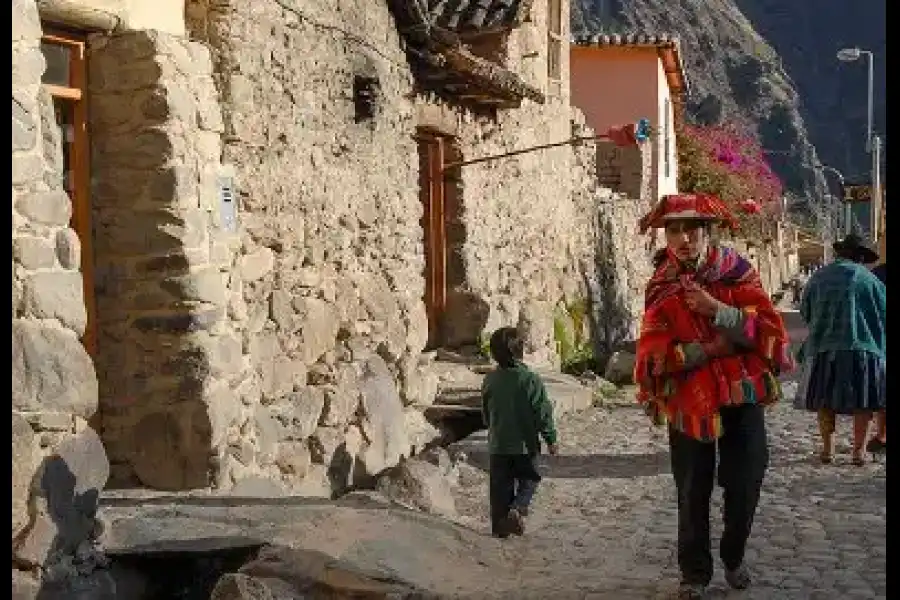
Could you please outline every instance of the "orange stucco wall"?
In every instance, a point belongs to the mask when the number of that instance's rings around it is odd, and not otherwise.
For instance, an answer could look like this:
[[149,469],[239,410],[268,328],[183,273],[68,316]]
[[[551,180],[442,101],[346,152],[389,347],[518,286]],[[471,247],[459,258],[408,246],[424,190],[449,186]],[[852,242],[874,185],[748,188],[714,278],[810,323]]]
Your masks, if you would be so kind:
[[[654,48],[609,47],[605,48],[573,46],[570,52],[571,102],[585,113],[587,123],[599,133],[613,126],[619,126],[645,118],[649,119],[655,131],[652,192],[655,199],[662,195],[677,192],[677,166],[675,158],[674,110],[662,64]],[[669,136],[668,152],[670,169],[667,176],[664,167],[665,137],[663,133],[666,122],[668,116]]]

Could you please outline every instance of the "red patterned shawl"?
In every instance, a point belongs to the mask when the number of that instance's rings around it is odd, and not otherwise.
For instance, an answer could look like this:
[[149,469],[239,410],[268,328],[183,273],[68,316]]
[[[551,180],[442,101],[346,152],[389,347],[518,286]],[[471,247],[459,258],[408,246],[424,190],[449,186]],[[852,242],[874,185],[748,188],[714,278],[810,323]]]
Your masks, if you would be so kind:
[[[666,418],[675,428],[696,439],[713,441],[721,435],[721,421],[718,410],[723,406],[747,403],[769,404],[781,398],[777,375],[794,368],[788,351],[789,339],[782,320],[762,286],[758,275],[750,263],[731,248],[711,246],[705,258],[694,272],[688,272],[671,253],[667,252],[648,284],[645,293],[645,308],[638,345],[634,377],[639,386],[638,399],[655,419]],[[682,344],[712,341],[717,333],[712,320],[690,312],[684,301],[685,285],[691,282],[700,285],[716,299],[742,310],[746,317],[744,333],[753,343],[753,347],[736,355],[711,359],[701,367],[685,372]]]

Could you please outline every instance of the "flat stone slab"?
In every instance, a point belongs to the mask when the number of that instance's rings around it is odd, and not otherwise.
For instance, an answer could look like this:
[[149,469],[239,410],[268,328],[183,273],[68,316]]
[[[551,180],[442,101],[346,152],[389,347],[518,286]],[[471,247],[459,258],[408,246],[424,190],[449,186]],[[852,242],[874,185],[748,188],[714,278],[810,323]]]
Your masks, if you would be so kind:
[[[449,407],[456,406],[472,408],[481,408],[481,389],[484,373],[479,373],[462,364],[450,363],[436,363],[435,371],[439,374],[440,385],[435,404],[440,407],[431,412],[453,412]],[[534,369],[543,380],[556,415],[561,415],[590,408],[593,401],[593,392],[591,388],[584,385],[575,377],[558,372],[542,369]]]
[[[515,589],[514,568],[504,559],[499,541],[442,519],[396,506],[375,497],[351,497],[334,502],[292,498],[280,498],[271,500],[216,497],[188,497],[168,496],[143,503],[136,500],[106,499],[102,510],[108,528],[103,545],[115,563],[115,556],[172,552],[205,552],[245,547],[264,543],[302,550],[317,551],[363,570],[377,571],[421,589],[449,596]],[[510,577],[498,577],[498,573],[506,573]]]

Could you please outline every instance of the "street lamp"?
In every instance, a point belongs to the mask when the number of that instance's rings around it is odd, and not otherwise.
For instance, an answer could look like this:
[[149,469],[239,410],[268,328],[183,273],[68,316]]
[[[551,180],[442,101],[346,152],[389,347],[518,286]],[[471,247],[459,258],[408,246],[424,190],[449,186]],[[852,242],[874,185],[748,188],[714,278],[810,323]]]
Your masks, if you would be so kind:
[[874,56],[872,52],[858,48],[845,48],[838,51],[837,58],[843,62],[855,62],[865,55],[868,61],[868,91],[867,114],[867,128],[866,151],[871,155],[872,163],[871,201],[870,208],[870,230],[873,241],[877,241],[879,233],[879,214],[882,210],[881,203],[882,199],[881,182],[881,140],[873,135],[873,118]]
[[865,54],[868,60],[868,91],[867,114],[867,131],[866,152],[872,152],[873,110],[874,60],[874,54],[870,51],[864,50],[857,48],[845,48],[838,51],[837,56],[838,60],[845,62],[855,62]]

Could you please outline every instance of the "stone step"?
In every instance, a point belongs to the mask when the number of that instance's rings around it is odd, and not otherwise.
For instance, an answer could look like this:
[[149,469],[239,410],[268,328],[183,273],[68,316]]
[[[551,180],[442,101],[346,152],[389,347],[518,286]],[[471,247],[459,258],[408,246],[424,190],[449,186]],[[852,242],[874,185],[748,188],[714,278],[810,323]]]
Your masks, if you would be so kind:
[[436,420],[438,421],[457,416],[480,414],[481,410],[480,407],[453,405],[432,405],[425,408],[423,412],[428,420]]
[[481,394],[480,389],[476,390],[464,390],[452,390],[439,392],[436,401],[439,404],[459,406],[481,406]]
[[[589,408],[593,402],[593,392],[591,388],[584,385],[575,377],[554,371],[538,369],[536,371],[544,382],[550,400],[554,407],[554,412],[557,416]],[[428,414],[435,415],[464,408],[480,410],[481,404],[481,382],[484,377],[467,370],[467,372],[456,372],[461,375],[460,380],[445,380],[443,385],[437,396],[435,405],[444,407]]]

